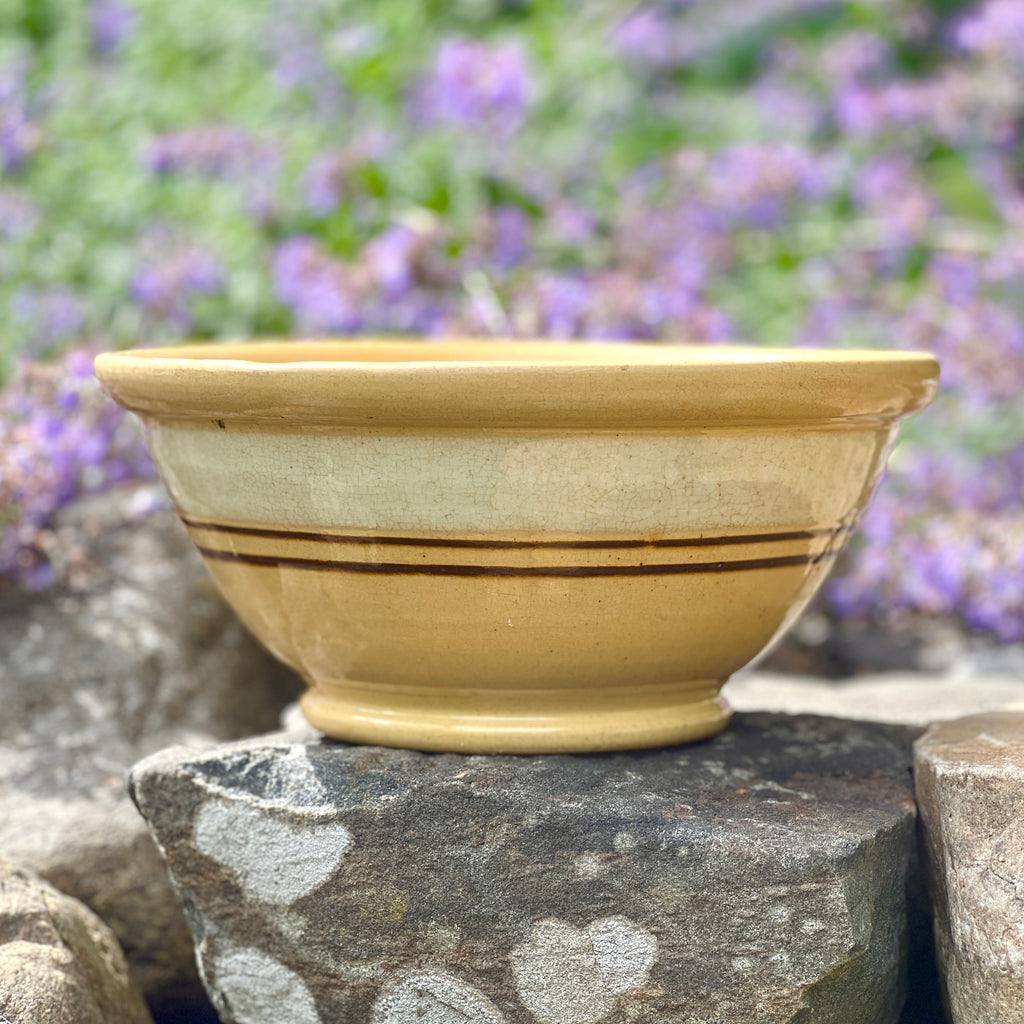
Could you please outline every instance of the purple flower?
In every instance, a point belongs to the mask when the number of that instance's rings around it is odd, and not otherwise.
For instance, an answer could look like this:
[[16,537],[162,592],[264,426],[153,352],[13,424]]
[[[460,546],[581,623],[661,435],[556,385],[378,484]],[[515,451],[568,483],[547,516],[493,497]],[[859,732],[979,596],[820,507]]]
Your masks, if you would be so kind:
[[345,147],[327,150],[315,158],[307,167],[301,179],[301,186],[305,196],[307,208],[317,217],[329,216],[344,199],[362,197],[364,187],[359,180],[359,172],[368,167],[378,160],[387,159],[393,151],[396,143],[390,132],[383,130],[373,130],[362,134]]
[[900,615],[957,616],[971,629],[989,632],[1004,641],[1024,638],[1024,609],[1020,601],[1020,574],[1024,566],[1024,533],[1019,515],[1020,488],[1024,481],[1024,465],[1017,467],[1015,448],[1005,455],[977,463],[959,453],[918,451],[895,461],[887,479],[864,517],[859,537],[855,539],[856,558],[845,558],[841,573],[826,586],[826,597],[833,609],[842,616],[873,616],[885,623]]
[[531,225],[530,219],[524,211],[517,207],[503,205],[493,209],[490,218],[490,257],[496,267],[502,270],[508,270],[522,263],[529,254]]
[[209,125],[163,134],[152,140],[145,153],[145,165],[157,175],[192,174],[214,178],[238,178],[248,174],[275,174],[279,162],[276,148],[256,140],[244,129],[231,125]]
[[16,63],[0,72],[0,170],[9,173],[21,169],[41,142],[41,133],[29,118],[27,86],[27,70],[22,64]]
[[227,181],[238,186],[244,210],[257,221],[268,221],[273,211],[275,194],[281,161],[277,145],[257,140],[240,127],[229,125],[209,125],[160,135],[150,141],[144,155],[145,166],[157,176],[190,175]]
[[616,23],[611,32],[611,43],[615,50],[627,60],[655,69],[669,68],[676,63],[676,48],[674,42],[674,24],[662,11],[650,6],[637,6]]
[[305,333],[329,333],[362,330],[435,333],[446,319],[452,298],[443,292],[451,280],[451,270],[438,250],[439,222],[423,212],[380,232],[365,245],[358,260],[350,263],[335,258],[314,237],[293,236],[277,247],[272,259],[271,271],[277,296],[291,311],[297,328]]
[[432,75],[426,87],[424,99],[427,112],[434,119],[474,130],[480,130],[506,140],[515,134],[525,121],[532,96],[532,85],[524,49],[518,42],[494,44],[468,39],[453,39],[443,44],[438,54]]
[[216,294],[224,289],[224,273],[218,261],[212,253],[198,245],[179,245],[151,255],[134,274],[131,283],[131,295],[149,315],[179,330],[188,330],[192,324],[192,302],[200,296]]
[[874,158],[859,169],[853,190],[855,200],[861,208],[882,219],[890,245],[899,246],[914,243],[926,233],[936,212],[936,202],[921,180],[909,154],[896,152]]
[[372,239],[363,251],[363,260],[377,286],[383,295],[390,299],[400,298],[408,293],[413,286],[415,277],[415,264],[422,245],[422,236],[408,225],[394,225]]
[[757,112],[762,123],[776,126],[772,137],[808,139],[817,131],[825,120],[825,115],[821,101],[809,87],[766,77],[754,84],[751,93],[757,105]]
[[[271,7],[269,22],[271,26],[266,37],[274,80],[286,90],[305,95],[311,100],[316,113],[322,117],[335,117],[340,110],[343,96],[340,84],[323,55],[323,27],[313,23],[321,5],[297,5],[286,0],[275,0]],[[341,41],[334,37],[335,51],[350,55],[369,43],[368,36],[360,25],[345,31],[345,37]]]
[[883,38],[871,32],[855,31],[845,33],[833,42],[825,45],[818,56],[817,61],[820,72],[830,81],[840,86],[863,81],[876,74],[886,66],[890,51],[889,45]]
[[1016,0],[989,0],[977,10],[969,14],[959,25],[956,32],[956,42],[966,52],[985,58],[1002,57],[1024,62],[1024,7]]
[[700,303],[699,292],[680,283],[679,279],[670,274],[664,274],[646,283],[643,287],[640,312],[643,321],[655,329],[671,328],[688,320]]
[[12,577],[28,588],[38,588],[56,581],[58,575],[49,559],[49,529],[54,514],[69,501],[128,479],[152,479],[153,471],[136,421],[127,415],[103,394],[91,372],[92,353],[78,348],[54,364],[18,363],[7,386],[0,393],[0,433],[5,438],[0,450],[0,576]]
[[593,240],[597,230],[596,218],[583,207],[568,199],[558,199],[544,213],[542,223],[558,243],[569,246],[581,246]]
[[305,280],[315,269],[316,265],[322,258],[319,243],[308,237],[294,237],[281,244],[274,253],[271,268],[277,294],[282,301],[290,305],[297,303]]
[[95,52],[102,56],[115,55],[136,31],[137,17],[136,10],[122,0],[90,0],[89,10],[92,45]]
[[418,290],[411,293],[400,302],[382,307],[372,327],[377,331],[439,337],[452,333],[449,329],[451,303],[422,290]]
[[539,282],[537,288],[541,309],[541,333],[553,337],[569,338],[579,335],[590,301],[590,287],[583,278],[570,276],[545,276]]
[[299,330],[314,334],[355,331],[363,324],[360,281],[353,269],[329,256],[314,239],[297,236],[282,243],[274,253],[271,269],[276,291],[280,299],[291,308]]
[[69,289],[64,287],[37,289],[22,287],[13,294],[10,305],[10,317],[21,339],[20,347],[24,352],[40,355],[74,339],[82,329],[84,322],[82,304],[78,296]]
[[1012,642],[1024,639],[1024,616],[1021,612],[1021,574],[1024,569],[1024,545],[1018,549],[1017,557],[1008,564],[992,566],[985,575],[984,584],[976,589],[966,598],[963,608],[964,619],[969,628],[993,633],[1001,642]]
[[788,204],[795,199],[814,200],[824,195],[829,184],[825,163],[806,150],[794,145],[745,144],[722,151],[714,159],[708,174],[707,185],[712,203],[730,219],[741,220],[754,227],[763,228],[774,226],[784,217]]
[[903,597],[912,607],[932,615],[953,615],[962,604],[968,584],[969,559],[964,556],[969,553],[958,549],[956,533],[940,520],[938,528],[934,526],[923,535],[926,545],[915,558],[906,560],[900,585]]
[[5,238],[15,239],[23,237],[31,232],[40,221],[40,211],[29,196],[13,188],[0,185],[0,239]]
[[345,192],[348,177],[351,172],[351,157],[344,151],[336,151],[317,158],[308,168],[304,177],[304,188],[307,205],[311,212],[318,216],[327,216],[337,207]]
[[[860,81],[840,82],[834,96],[834,115],[842,132],[855,138],[871,139],[886,133],[902,132],[918,139],[928,132],[961,144],[977,135],[979,110],[968,79],[954,69],[933,78],[914,81],[899,80],[879,85],[870,85]],[[991,138],[1006,136],[1006,126],[999,127],[1000,116],[993,110],[991,123],[985,125],[984,132]]]
[[976,297],[981,286],[984,269],[977,259],[968,254],[945,252],[938,252],[931,257],[927,269],[927,279],[929,286],[947,302],[959,306]]

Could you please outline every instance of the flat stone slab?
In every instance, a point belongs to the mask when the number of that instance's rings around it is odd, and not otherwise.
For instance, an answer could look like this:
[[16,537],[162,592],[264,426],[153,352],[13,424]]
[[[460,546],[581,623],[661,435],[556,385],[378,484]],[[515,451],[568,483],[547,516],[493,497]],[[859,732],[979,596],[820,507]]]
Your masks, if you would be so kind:
[[840,681],[776,673],[754,671],[737,675],[727,684],[723,695],[737,711],[770,711],[797,714],[818,714],[865,721],[888,722],[923,727],[933,722],[958,718],[971,714],[1017,706],[1024,709],[1024,679],[1007,676],[944,675],[920,672],[886,672]]
[[1024,712],[994,712],[933,726],[915,744],[915,783],[926,840],[928,877],[935,907],[936,944],[949,1007],[955,1024],[1007,1024],[1024,1020],[1024,760]]
[[133,769],[133,796],[163,849],[197,944],[202,976],[223,1021],[243,1024],[287,1019],[292,1024],[752,1024],[883,1024],[897,1021],[904,994],[908,873],[913,859],[915,822],[907,730],[821,718],[740,714],[725,733],[702,744],[615,755],[525,757],[434,754],[343,745],[297,730],[201,751],[174,748],[148,758]]

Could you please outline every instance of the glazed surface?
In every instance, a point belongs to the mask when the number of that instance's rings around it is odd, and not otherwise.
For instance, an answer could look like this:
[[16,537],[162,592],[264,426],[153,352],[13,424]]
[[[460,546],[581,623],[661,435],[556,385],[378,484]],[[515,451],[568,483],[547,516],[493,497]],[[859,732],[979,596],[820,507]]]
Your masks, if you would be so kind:
[[739,347],[486,341],[451,342],[395,341],[302,342],[188,346],[107,354],[96,359],[96,370],[104,384],[121,404],[142,414],[185,421],[229,419],[263,424],[438,426],[481,429],[526,428],[626,428],[762,424],[858,422],[866,417],[885,419],[910,413],[928,402],[937,389],[938,363],[926,354],[867,351],[770,350]]
[[891,429],[844,431],[806,429],[782,435],[753,430],[667,433],[563,432],[544,435],[506,431],[487,436],[414,430],[264,431],[209,424],[202,429],[152,423],[148,432],[150,446],[178,508],[188,517],[346,532],[413,531],[441,533],[546,531],[567,536],[638,533],[647,538],[721,530],[831,528],[841,524],[875,481],[874,471],[890,439]]
[[357,342],[211,346],[110,355],[96,362],[105,386],[146,421],[151,451],[188,531],[225,596],[251,631],[310,684],[301,705],[313,725],[347,742],[457,751],[532,753],[627,749],[700,739],[725,728],[730,714],[718,691],[729,675],[750,661],[798,616],[823,581],[877,483],[900,419],[927,401],[937,385],[935,360],[921,355],[487,341],[477,343]]

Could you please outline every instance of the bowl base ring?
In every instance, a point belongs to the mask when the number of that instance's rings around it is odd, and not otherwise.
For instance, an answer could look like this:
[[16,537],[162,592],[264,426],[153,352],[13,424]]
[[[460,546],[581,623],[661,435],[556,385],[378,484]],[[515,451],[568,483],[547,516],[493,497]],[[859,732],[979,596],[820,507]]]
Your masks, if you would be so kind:
[[728,725],[733,712],[718,692],[723,682],[708,680],[615,689],[588,689],[499,691],[385,686],[346,681],[311,687],[299,701],[306,721],[329,737],[354,744],[390,746],[425,751],[491,754],[581,753],[649,748],[697,741],[716,735]]

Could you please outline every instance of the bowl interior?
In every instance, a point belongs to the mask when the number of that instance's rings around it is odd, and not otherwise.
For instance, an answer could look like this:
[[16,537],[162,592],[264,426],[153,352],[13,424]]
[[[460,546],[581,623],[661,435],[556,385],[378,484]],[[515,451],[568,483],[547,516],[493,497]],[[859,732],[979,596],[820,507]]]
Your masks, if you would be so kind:
[[396,338],[364,339],[282,340],[174,345],[116,353],[117,357],[145,363],[167,360],[229,363],[240,362],[274,366],[363,363],[376,364],[499,363],[545,365],[570,363],[583,366],[636,365],[684,366],[786,365],[890,365],[903,362],[915,363],[926,357],[922,353],[873,350],[782,349],[735,344],[723,345],[640,342],[601,342],[495,338],[405,339]]

